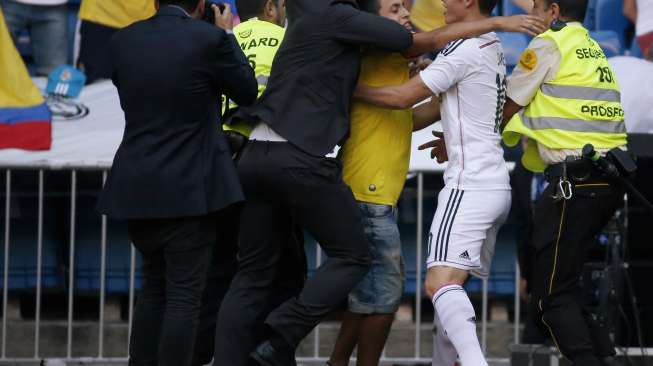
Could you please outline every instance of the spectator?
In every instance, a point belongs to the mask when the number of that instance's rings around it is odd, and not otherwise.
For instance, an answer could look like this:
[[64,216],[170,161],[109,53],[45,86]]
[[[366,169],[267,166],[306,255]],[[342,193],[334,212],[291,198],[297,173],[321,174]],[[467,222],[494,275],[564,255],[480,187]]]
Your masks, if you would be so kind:
[[111,77],[110,57],[107,46],[110,39],[118,30],[138,21],[151,17],[155,12],[155,0],[82,0],[79,16],[81,21],[80,34],[81,38],[78,65],[87,74],[87,84],[99,79]]
[[520,8],[526,13],[530,13],[532,9],[534,4],[534,0],[512,0],[513,4],[517,5]]
[[613,68],[617,79],[621,88],[621,100],[625,115],[626,130],[630,133],[642,133],[653,134],[653,114],[650,108],[650,101],[653,100],[653,89],[641,86],[646,85],[653,85],[653,63],[642,59],[631,57],[620,56],[610,58],[609,62]]
[[27,30],[31,40],[37,75],[44,76],[48,74],[58,66],[67,63],[67,11],[66,0],[0,0],[8,27],[15,44],[18,40],[18,37],[22,31]]
[[444,13],[445,9],[441,0],[415,0],[411,8],[411,17],[410,19],[415,28],[420,31],[430,31],[445,26]]
[[623,11],[625,16],[631,20],[636,26],[636,38],[643,55],[646,59],[653,61],[653,51],[652,47],[653,41],[653,0],[624,0],[624,6]]

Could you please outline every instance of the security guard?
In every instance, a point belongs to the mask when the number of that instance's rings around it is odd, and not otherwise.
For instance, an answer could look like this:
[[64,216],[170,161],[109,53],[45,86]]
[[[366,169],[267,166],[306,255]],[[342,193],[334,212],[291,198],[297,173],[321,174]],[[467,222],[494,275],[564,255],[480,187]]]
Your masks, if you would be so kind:
[[[266,87],[268,78],[270,74],[274,57],[281,44],[285,34],[285,0],[238,0],[237,5],[240,16],[245,21],[234,27],[233,32],[238,42],[255,72],[258,83],[258,97],[262,94]],[[238,117],[237,111],[239,107],[232,101],[226,103],[226,97],[223,97],[223,106],[228,106],[226,113],[226,123],[222,126],[227,133],[233,150],[235,144],[243,144],[249,136],[254,126],[249,122]],[[242,138],[234,134],[234,132],[239,134]],[[236,146],[235,151],[240,147]]]
[[[215,354],[214,364],[236,366],[247,364],[252,349],[267,336],[261,321],[254,317],[253,331],[243,334],[223,330],[216,334],[216,316],[226,289],[216,287],[222,282],[215,278],[219,272],[210,270],[204,295],[196,345],[192,366],[208,365]],[[234,35],[255,71],[258,83],[258,97],[265,90],[274,57],[284,37],[285,9],[285,0],[237,0],[236,4],[241,19],[246,20],[233,28]],[[275,283],[275,293],[272,299],[265,299],[265,304],[254,310],[265,315],[290,297],[297,295],[303,287],[307,267],[305,254],[303,248],[303,235],[299,227],[290,222],[287,230],[293,230],[294,234],[289,236],[295,241],[289,243],[282,253],[281,266],[284,270],[279,273]],[[238,107],[232,100],[226,109],[226,97],[223,96],[223,106],[225,106],[226,122],[223,126],[233,151],[237,153],[247,139],[253,127],[251,123],[238,117]],[[232,248],[219,248],[215,250],[222,255]],[[233,310],[224,310],[224,316],[230,317]],[[238,222],[234,222],[235,233],[238,232]],[[222,232],[222,236],[235,234]],[[238,241],[237,235],[233,240]],[[223,327],[227,325],[222,321]]]
[[595,244],[595,237],[613,215],[623,199],[623,189],[605,176],[586,159],[582,158],[581,150],[587,144],[591,144],[601,153],[626,145],[624,115],[620,102],[620,91],[613,72],[600,46],[590,36],[581,23],[585,16],[587,0],[535,0],[533,15],[542,16],[552,28],[536,37],[527,48],[509,81],[504,115],[503,138],[507,145],[514,146],[523,135],[530,140],[522,159],[524,166],[534,172],[544,172],[549,185],[535,205],[533,243],[536,249],[536,258],[533,270],[532,302],[540,316],[543,329],[550,334],[562,354],[576,365],[596,365],[609,364],[615,352],[606,330],[595,319],[582,302],[579,289],[579,277],[588,252]]

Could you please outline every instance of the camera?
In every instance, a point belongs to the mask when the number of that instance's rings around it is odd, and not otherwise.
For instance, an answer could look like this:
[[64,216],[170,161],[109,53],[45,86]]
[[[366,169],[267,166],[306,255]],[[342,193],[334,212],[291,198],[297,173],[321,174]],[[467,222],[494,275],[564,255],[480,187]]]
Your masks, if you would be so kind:
[[205,0],[204,14],[203,15],[202,20],[203,20],[211,24],[215,24],[215,14],[212,8],[212,4],[214,4],[218,6],[220,11],[223,12],[225,9],[225,5],[222,3],[217,2],[210,0]]

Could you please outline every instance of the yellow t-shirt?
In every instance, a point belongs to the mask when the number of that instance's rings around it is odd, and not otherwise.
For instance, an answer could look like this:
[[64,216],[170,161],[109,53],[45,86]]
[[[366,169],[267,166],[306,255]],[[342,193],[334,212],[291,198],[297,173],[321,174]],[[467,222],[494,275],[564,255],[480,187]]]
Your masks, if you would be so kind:
[[154,0],[82,0],[79,15],[80,19],[114,28],[123,28],[137,21],[149,18],[155,14]]
[[[391,110],[364,103],[357,102],[352,106],[350,135],[340,152],[340,158],[343,163],[343,179],[351,188],[357,201],[395,206],[403,189],[409,165],[412,128],[413,130],[412,110]],[[409,80],[408,60],[398,54],[389,54],[370,52],[363,56],[360,81],[367,85],[376,87],[402,84]]]
[[444,15],[445,9],[442,0],[416,0],[411,10],[411,22],[418,28],[423,31],[430,31],[442,27],[446,24]]

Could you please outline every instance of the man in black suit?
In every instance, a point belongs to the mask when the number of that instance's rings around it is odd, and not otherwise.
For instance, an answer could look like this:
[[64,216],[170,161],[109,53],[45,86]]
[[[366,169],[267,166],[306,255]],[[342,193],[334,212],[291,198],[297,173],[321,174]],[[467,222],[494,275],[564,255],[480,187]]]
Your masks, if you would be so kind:
[[142,271],[144,282],[135,310],[133,329],[130,341],[130,365],[156,365],[185,366],[190,365],[197,326],[202,292],[214,247],[225,252],[225,268],[233,268],[235,249],[223,248],[216,241],[220,223],[230,220],[230,209],[244,198],[226,140],[219,126],[220,95],[225,94],[241,105],[248,105],[256,101],[257,85],[254,73],[230,31],[232,16],[228,7],[222,12],[214,6],[217,24],[213,25],[197,20],[204,12],[204,0],[160,0],[158,13],[150,19],[136,23],[117,33],[110,42],[113,70],[112,79],[118,90],[126,121],[124,136],[98,205],[99,211],[110,217],[127,220],[130,238],[143,257]]
[[[489,31],[499,26],[511,31],[533,26],[532,33],[545,30],[534,18],[527,17],[458,24],[444,29],[414,36],[396,22],[359,11],[356,0],[288,0],[286,5],[289,22],[285,38],[275,58],[267,88],[253,108],[241,108],[243,119],[257,123],[238,163],[238,171],[248,198],[241,215],[244,229],[240,231],[239,270],[221,306],[218,322],[216,365],[246,366],[249,342],[234,338],[232,334],[251,334],[263,318],[273,332],[270,340],[262,343],[251,356],[260,364],[270,366],[294,365],[294,352],[299,343],[327,313],[339,305],[368,271],[370,258],[358,207],[351,191],[341,178],[341,162],[325,156],[348,136],[350,99],[358,78],[361,46],[374,47],[392,52],[420,53],[443,47],[448,41]],[[279,270],[280,250],[288,241],[284,223],[293,217],[312,235],[326,252],[328,259],[307,282],[301,294],[285,302],[268,316],[264,312],[273,291],[272,282]],[[231,357],[244,351],[245,357]],[[230,361],[220,359],[228,354]]]

